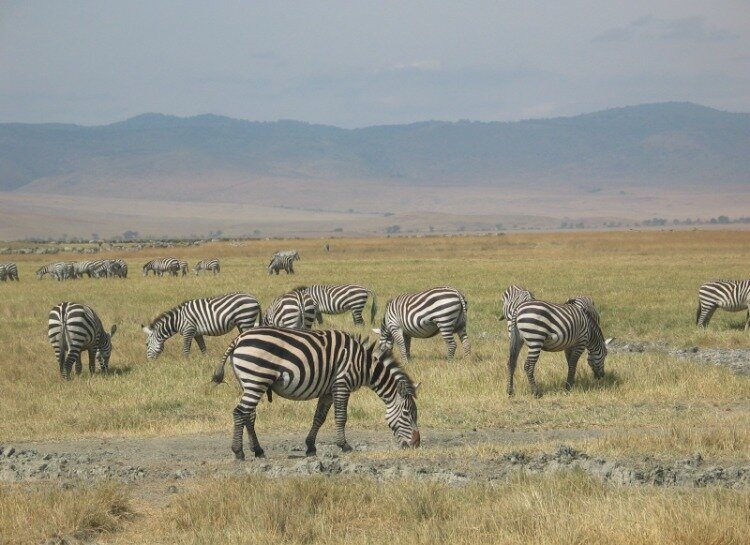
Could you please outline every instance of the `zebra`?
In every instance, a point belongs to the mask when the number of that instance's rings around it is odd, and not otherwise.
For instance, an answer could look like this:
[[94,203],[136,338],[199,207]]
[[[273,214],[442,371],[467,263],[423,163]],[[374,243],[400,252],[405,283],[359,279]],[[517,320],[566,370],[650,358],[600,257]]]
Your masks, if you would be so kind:
[[355,325],[363,325],[364,321],[362,316],[368,297],[372,295],[372,304],[369,322],[374,323],[377,310],[377,300],[375,292],[360,285],[353,284],[339,285],[324,285],[316,284],[310,286],[305,290],[315,302],[318,309],[317,316],[318,323],[322,323],[322,313],[336,315],[351,311]]
[[605,340],[599,324],[599,316],[594,307],[592,299],[585,297],[570,298],[564,305],[535,300],[518,303],[511,333],[508,366],[507,394],[512,397],[514,390],[513,379],[519,353],[524,342],[528,347],[528,354],[524,367],[534,397],[541,397],[541,392],[535,381],[534,374],[535,366],[542,350],[550,352],[565,351],[568,367],[568,372],[565,388],[570,391],[574,384],[577,363],[584,350],[588,350],[588,362],[596,378],[602,378],[604,374],[604,365],[607,354],[607,346],[613,339]]
[[223,383],[226,360],[230,359],[233,370],[243,389],[241,398],[233,413],[234,428],[231,449],[238,460],[244,460],[243,435],[246,426],[255,457],[264,457],[264,452],[255,433],[256,408],[264,394],[272,401],[271,392],[287,399],[298,400],[318,399],[311,429],[306,439],[306,456],[315,456],[317,434],[333,404],[337,433],[336,443],[345,453],[353,450],[346,440],[347,405],[351,393],[363,386],[370,387],[386,404],[386,418],[389,426],[402,447],[419,447],[420,435],[417,424],[416,396],[418,387],[400,367],[389,351],[376,353],[374,342],[367,346],[361,339],[342,331],[303,331],[261,327],[240,334],[230,345],[213,375],[213,383]]
[[306,286],[300,286],[280,296],[267,308],[262,320],[262,325],[296,329],[311,329],[316,317],[318,310],[314,300],[307,292]]
[[182,275],[182,276],[186,276],[188,273],[189,268],[188,265],[187,261],[183,260],[179,260],[180,271]]
[[90,278],[94,275],[94,270],[99,263],[101,263],[101,260],[92,261],[88,260],[82,261],[74,262],[74,268],[75,272],[78,277],[83,277],[84,274]]
[[194,267],[194,271],[196,276],[198,275],[200,271],[212,271],[214,275],[218,274],[220,271],[220,263],[218,259],[211,259],[207,260],[202,260],[197,262]]
[[119,264],[113,260],[100,260],[93,262],[93,263],[90,269],[90,275],[96,278],[112,277],[119,276]]
[[114,262],[119,265],[119,273],[118,275],[122,278],[127,278],[128,271],[128,267],[126,263],[123,259],[118,259],[114,260]]
[[51,277],[58,281],[77,278],[73,262],[58,262],[52,264],[46,265],[39,268],[36,272],[36,276],[40,280],[48,273]]
[[143,265],[142,269],[143,271],[143,276],[148,276],[148,271],[153,271],[155,276],[162,276],[166,272],[173,276],[178,276],[181,269],[180,262],[174,258],[158,258],[149,261]]
[[217,336],[226,334],[236,326],[240,333],[254,326],[260,317],[261,307],[257,299],[252,295],[241,293],[231,293],[214,297],[189,300],[159,315],[148,326],[140,325],[147,336],[147,359],[155,359],[161,354],[166,340],[177,333],[183,335],[183,353],[187,358],[194,338],[202,353],[207,352],[203,336]]
[[0,263],[0,280],[5,281],[7,280],[12,281],[19,281],[17,265],[15,262],[7,262],[5,263]]
[[271,260],[267,268],[269,276],[274,273],[278,275],[280,270],[284,270],[288,274],[295,274],[293,267],[293,262],[300,257],[292,255],[274,255]]
[[466,331],[467,321],[467,300],[462,293],[452,287],[435,287],[419,293],[402,294],[387,302],[380,329],[372,329],[378,335],[381,349],[391,349],[394,343],[399,347],[403,361],[408,362],[410,357],[411,338],[430,338],[439,332],[448,346],[448,359],[453,358],[457,346],[453,334],[458,334],[464,349],[465,356],[469,356],[471,352],[470,345]]
[[92,376],[95,371],[95,359],[98,361],[102,372],[107,372],[112,349],[111,339],[118,328],[113,324],[109,333],[105,331],[99,318],[93,309],[85,305],[72,302],[62,302],[51,309],[48,322],[48,335],[49,341],[53,347],[62,378],[69,380],[74,362],[76,367],[76,373],[80,375],[82,370],[81,352],[87,350],[89,354],[89,369]]
[[747,309],[747,313],[744,328],[746,332],[750,326],[750,280],[743,280],[727,281],[717,280],[702,284],[699,289],[698,296],[698,305],[696,313],[696,325],[705,328],[708,324],[713,314],[717,308],[731,312],[739,312]]
[[511,285],[503,292],[503,303],[501,316],[499,316],[499,320],[507,320],[508,333],[510,334],[513,326],[512,323],[515,318],[515,311],[518,304],[525,301],[534,300],[534,295],[523,287],[515,285]]

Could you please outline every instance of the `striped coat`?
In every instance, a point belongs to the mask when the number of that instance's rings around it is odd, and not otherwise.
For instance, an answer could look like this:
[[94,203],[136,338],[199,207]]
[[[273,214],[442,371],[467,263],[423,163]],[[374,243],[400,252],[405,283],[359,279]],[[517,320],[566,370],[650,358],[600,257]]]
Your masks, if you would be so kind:
[[744,280],[726,281],[718,280],[705,283],[700,286],[698,296],[698,307],[696,313],[696,324],[701,327],[706,327],[715,311],[719,309],[731,312],[747,311],[744,328],[746,332],[750,326],[750,280]]
[[82,372],[81,351],[89,351],[89,369],[92,376],[95,371],[95,360],[99,362],[102,373],[107,371],[112,348],[111,337],[117,332],[114,324],[109,333],[105,331],[97,314],[89,307],[85,305],[71,302],[64,302],[53,307],[49,314],[48,325],[48,335],[49,341],[53,347],[62,378],[69,379],[74,363],[77,375]]
[[234,426],[232,449],[237,459],[244,459],[243,436],[246,427],[256,458],[265,455],[255,432],[256,407],[265,394],[271,399],[270,392],[291,400],[318,400],[312,427],[306,439],[307,456],[316,455],[316,435],[333,404],[337,433],[337,445],[345,452],[352,450],[345,437],[348,401],[351,393],[364,386],[373,390],[386,404],[386,419],[397,440],[404,446],[419,446],[420,438],[417,422],[416,394],[417,388],[388,352],[376,354],[373,343],[366,347],[360,339],[342,331],[301,331],[263,327],[248,331],[238,336],[231,344],[214,374],[213,382],[223,383],[225,362],[229,360],[243,391],[240,401],[233,412]]
[[181,269],[181,266],[179,260],[172,258],[158,258],[149,261],[144,264],[142,269],[144,276],[148,276],[148,272],[153,271],[155,276],[162,276],[165,272],[177,277]]
[[0,281],[19,281],[17,265],[15,262],[9,262],[5,263],[0,263]]
[[436,287],[421,292],[401,295],[388,301],[380,329],[372,329],[379,335],[381,349],[391,349],[394,343],[399,347],[403,360],[407,362],[410,357],[411,338],[430,338],[440,333],[448,347],[448,358],[453,358],[457,345],[453,335],[458,333],[466,356],[470,356],[471,350],[466,330],[468,305],[465,296],[456,289],[449,287]]
[[147,337],[147,358],[153,359],[159,356],[163,350],[165,341],[179,332],[183,338],[183,354],[188,357],[193,339],[194,339],[203,353],[207,350],[203,336],[217,336],[227,334],[235,327],[241,332],[253,327],[258,320],[261,310],[258,300],[252,295],[240,293],[232,293],[209,298],[188,300],[173,308],[162,313],[147,326],[141,326]]
[[267,308],[262,321],[262,325],[296,329],[311,329],[317,314],[317,308],[313,299],[308,295],[304,286],[302,286],[280,296]]
[[373,298],[370,316],[370,320],[373,324],[377,311],[377,298],[375,292],[360,285],[353,284],[337,285],[327,285],[315,284],[310,286],[305,290],[315,303],[318,310],[317,316],[318,322],[322,323],[322,313],[336,315],[351,311],[355,325],[365,324],[362,315],[369,296]]
[[554,352],[565,351],[568,367],[566,389],[571,389],[574,383],[577,364],[578,360],[584,351],[588,351],[588,362],[596,378],[601,378],[604,374],[604,364],[607,353],[607,345],[611,339],[605,341],[599,323],[599,315],[593,307],[593,301],[586,297],[576,297],[561,305],[540,301],[525,301],[517,306],[514,327],[511,333],[508,366],[508,376],[507,393],[512,396],[514,392],[513,380],[518,356],[522,345],[526,344],[528,348],[528,355],[524,366],[534,397],[541,397],[541,392],[535,381],[535,366],[542,351]]
[[194,271],[196,276],[198,275],[200,271],[211,271],[215,275],[220,272],[220,263],[218,259],[211,259],[209,260],[202,260],[197,262],[194,267]]
[[500,320],[507,320],[507,325],[509,336],[513,327],[513,323],[515,319],[516,308],[521,302],[533,300],[534,296],[531,292],[520,286],[515,285],[511,285],[503,292],[503,300],[502,313],[499,317]]

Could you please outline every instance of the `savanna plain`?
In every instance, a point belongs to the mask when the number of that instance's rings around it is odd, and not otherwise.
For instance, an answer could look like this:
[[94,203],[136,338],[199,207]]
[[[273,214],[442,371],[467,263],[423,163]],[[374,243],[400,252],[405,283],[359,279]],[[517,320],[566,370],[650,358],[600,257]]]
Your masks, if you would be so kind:
[[[454,237],[332,239],[327,253],[322,240],[272,240],[211,243],[193,247],[96,254],[126,259],[131,271],[127,279],[36,280],[34,270],[50,261],[85,259],[82,255],[18,256],[21,283],[0,283],[0,401],[0,445],[56,456],[63,452],[74,464],[93,459],[143,468],[142,477],[123,479],[104,471],[101,477],[0,479],[0,543],[343,543],[480,543],[741,544],[750,536],[750,488],[743,486],[672,486],[615,484],[575,468],[531,474],[522,470],[493,474],[497,461],[551,454],[563,443],[568,450],[611,461],[673,465],[697,459],[704,465],[747,467],[750,462],[750,377],[734,369],[649,348],[750,350],[750,332],[743,331],[745,314],[717,311],[706,331],[695,327],[698,285],[712,278],[743,279],[750,275],[750,231],[720,231],[539,233]],[[468,297],[468,330],[474,354],[448,361],[441,337],[412,341],[412,361],[404,368],[420,386],[418,401],[422,448],[399,451],[385,422],[383,403],[367,389],[351,396],[347,434],[356,452],[339,456],[331,417],[318,437],[321,464],[376,469],[371,472],[288,472],[304,463],[304,440],[315,405],[276,398],[259,406],[256,429],[269,458],[236,463],[230,450],[231,414],[240,392],[230,373],[227,384],[212,386],[209,379],[233,335],[206,338],[208,352],[183,357],[180,337],[172,338],[157,361],[147,361],[141,325],[183,300],[241,290],[256,295],[265,308],[276,296],[298,285],[353,282],[376,291],[379,309],[372,327],[368,302],[365,327],[354,326],[350,315],[326,316],[323,326],[367,334],[379,324],[385,302],[394,295],[440,285],[457,287]],[[506,324],[498,320],[503,290],[512,282],[527,287],[540,299],[561,302],[580,293],[591,296],[597,304],[605,337],[615,337],[615,347],[641,342],[643,351],[610,350],[603,380],[595,380],[583,356],[572,391],[563,388],[567,368],[562,353],[542,353],[536,372],[544,396],[533,399],[519,360],[514,398],[505,394],[508,348]],[[96,309],[106,328],[118,324],[109,374],[82,375],[63,382],[46,335],[48,310],[63,299],[85,303]],[[144,278],[139,270],[147,259],[168,255],[194,262],[214,256],[222,261],[220,275]],[[268,276],[265,266],[274,250],[299,249],[295,275]]]

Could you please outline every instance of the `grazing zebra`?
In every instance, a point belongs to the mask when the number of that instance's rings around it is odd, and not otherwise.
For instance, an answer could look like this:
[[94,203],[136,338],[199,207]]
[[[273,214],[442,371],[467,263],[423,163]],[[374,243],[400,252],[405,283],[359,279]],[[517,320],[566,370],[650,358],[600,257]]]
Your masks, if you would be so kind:
[[750,326],[750,280],[734,281],[717,281],[706,282],[700,286],[698,296],[698,305],[696,313],[696,325],[705,328],[708,324],[713,314],[717,308],[731,312],[736,312],[747,310],[747,314],[744,328],[746,332]]
[[119,265],[119,276],[122,278],[127,278],[128,271],[128,267],[126,263],[123,259],[117,259],[113,261]]
[[278,275],[280,270],[284,270],[288,274],[295,274],[293,267],[293,262],[300,257],[292,255],[274,255],[271,260],[268,266],[268,274],[270,275],[274,273]]
[[314,300],[307,292],[305,286],[300,286],[291,291],[280,296],[269,306],[263,316],[262,324],[266,326],[272,326],[284,328],[299,329],[311,329],[317,314],[317,307]]
[[48,338],[53,347],[62,378],[69,379],[74,362],[77,375],[82,372],[81,352],[87,350],[89,354],[89,369],[92,376],[95,371],[95,358],[99,363],[102,373],[107,371],[112,348],[111,339],[117,328],[113,324],[109,334],[105,331],[99,318],[93,309],[85,305],[71,302],[63,302],[52,308],[49,315],[48,328]]
[[46,274],[50,274],[51,277],[58,281],[77,278],[75,267],[73,262],[57,262],[57,263],[46,265],[39,268],[36,272],[36,276],[40,281]]
[[542,350],[550,352],[565,351],[568,367],[568,373],[565,388],[570,391],[574,383],[577,363],[584,350],[588,350],[588,361],[596,378],[601,378],[604,374],[604,365],[608,346],[612,339],[604,339],[599,323],[599,317],[590,298],[579,297],[569,300],[562,305],[539,301],[528,301],[518,304],[510,340],[510,351],[508,363],[508,374],[507,393],[512,396],[514,392],[513,380],[518,356],[524,342],[528,347],[528,355],[524,366],[534,397],[541,397],[541,392],[535,381],[534,374],[536,363]]
[[212,259],[208,260],[202,260],[197,262],[194,267],[194,271],[196,276],[198,275],[200,271],[212,271],[214,275],[218,274],[220,271],[220,264],[218,259]]
[[448,346],[448,359],[453,358],[457,346],[453,334],[458,334],[466,356],[470,355],[471,349],[466,331],[467,319],[467,301],[462,293],[452,287],[436,287],[419,293],[403,294],[387,302],[380,329],[373,329],[380,337],[380,349],[391,349],[394,343],[399,347],[403,361],[409,362],[411,338],[430,338],[439,332]]
[[0,280],[4,281],[8,280],[13,281],[19,281],[17,265],[15,262],[9,262],[5,263],[0,263]]
[[232,328],[237,327],[240,333],[254,326],[258,320],[261,310],[258,300],[252,295],[240,293],[231,293],[209,298],[188,300],[177,306],[162,313],[147,326],[141,326],[147,337],[147,357],[153,360],[163,351],[165,340],[179,332],[183,337],[183,353],[188,357],[193,338],[202,352],[207,351],[203,336],[219,336],[230,332]]
[[148,271],[153,271],[155,276],[162,276],[166,272],[173,276],[177,276],[181,268],[180,262],[174,258],[158,258],[149,261],[143,265],[143,275],[148,276]]
[[183,260],[179,260],[180,271],[181,271],[182,276],[186,276],[188,273],[189,268],[188,265],[187,261]]
[[74,269],[77,277],[83,277],[85,273],[85,275],[91,278],[93,274],[93,271],[96,265],[101,262],[101,260],[91,261],[87,260],[83,261],[74,262]]
[[372,304],[369,322],[374,323],[377,310],[377,300],[375,292],[360,285],[351,284],[341,285],[321,285],[317,284],[309,286],[306,291],[316,304],[318,309],[317,316],[318,322],[322,324],[322,313],[336,315],[351,311],[355,325],[365,324],[362,315],[369,296],[372,296]]
[[255,433],[256,407],[265,393],[271,401],[271,392],[287,399],[298,400],[318,399],[311,429],[306,439],[306,455],[316,455],[316,436],[333,404],[337,431],[337,444],[345,453],[352,450],[345,437],[348,401],[351,393],[363,386],[371,388],[385,403],[387,423],[402,447],[419,447],[420,436],[417,424],[416,392],[418,388],[392,357],[390,352],[375,353],[374,342],[367,347],[360,338],[341,331],[300,331],[270,328],[257,328],[239,335],[231,344],[214,373],[213,380],[217,384],[223,382],[226,360],[230,359],[235,374],[243,389],[240,401],[233,412],[234,428],[231,448],[237,459],[244,459],[243,436],[246,426],[255,457],[264,457],[264,452]]
[[531,292],[520,286],[515,285],[511,285],[503,292],[503,298],[502,315],[498,318],[501,320],[507,320],[509,336],[513,326],[512,323],[515,318],[515,311],[518,304],[525,301],[533,300],[534,296]]

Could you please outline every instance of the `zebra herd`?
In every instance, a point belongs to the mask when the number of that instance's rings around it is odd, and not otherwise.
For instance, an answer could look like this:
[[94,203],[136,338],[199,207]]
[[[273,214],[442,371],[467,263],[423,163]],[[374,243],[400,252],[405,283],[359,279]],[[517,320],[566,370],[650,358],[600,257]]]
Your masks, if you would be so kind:
[[[223,383],[226,362],[230,363],[243,391],[233,414],[232,450],[238,459],[244,459],[243,436],[247,429],[254,456],[264,456],[254,428],[257,405],[265,395],[271,401],[274,393],[289,400],[318,400],[312,426],[306,440],[306,454],[315,455],[317,434],[333,405],[338,445],[343,451],[351,450],[345,436],[348,398],[360,387],[372,388],[385,404],[388,424],[401,446],[414,447],[420,444],[416,400],[418,388],[393,355],[395,345],[404,364],[411,360],[411,341],[440,335],[446,344],[448,359],[454,357],[459,336],[466,358],[472,354],[467,332],[468,304],[465,294],[447,285],[418,292],[401,294],[387,301],[375,341],[342,331],[312,329],[316,320],[322,324],[322,314],[334,315],[351,312],[354,324],[361,327],[366,303],[371,300],[370,322],[374,324],[378,310],[376,292],[358,284],[299,286],[277,297],[263,312],[259,300],[249,293],[233,293],[187,301],[165,311],[141,328],[146,335],[146,355],[151,361],[160,355],[168,338],[180,333],[184,356],[188,356],[194,339],[202,353],[206,351],[205,337],[225,335],[236,328],[239,335],[230,343],[214,373],[212,382]],[[573,388],[578,361],[585,351],[594,377],[602,378],[610,340],[604,338],[599,313],[592,298],[579,295],[560,304],[536,299],[532,291],[512,284],[503,292],[500,319],[506,320],[509,343],[506,393],[513,396],[515,368],[523,344],[529,350],[523,367],[534,397],[542,395],[535,379],[535,368],[541,353],[564,351],[568,367],[565,389]],[[116,326],[107,331],[94,310],[85,305],[65,301],[49,311],[48,334],[63,379],[69,379],[74,365],[78,374],[82,373],[81,353],[88,350],[90,371],[94,374],[96,361],[104,373],[108,368]],[[696,323],[705,328],[716,309],[748,312],[744,329],[750,328],[750,280],[746,281],[711,281],[700,286]],[[120,259],[78,262],[61,262],[40,268],[37,277],[50,274],[57,279],[83,277],[127,275],[127,267]],[[152,259],[143,266],[143,275],[187,275],[188,263],[174,258]],[[194,265],[195,274],[205,271],[219,273],[219,260],[203,260]],[[0,263],[0,279],[18,279],[17,267]],[[298,252],[276,253],[273,260],[299,260]]]
[[19,281],[18,271],[17,264],[13,262],[8,262],[6,263],[0,263],[0,281]]

